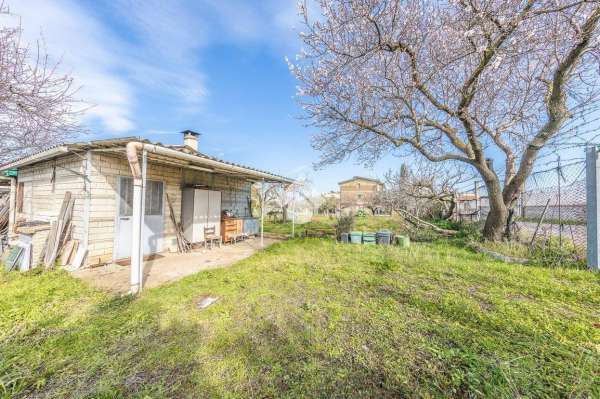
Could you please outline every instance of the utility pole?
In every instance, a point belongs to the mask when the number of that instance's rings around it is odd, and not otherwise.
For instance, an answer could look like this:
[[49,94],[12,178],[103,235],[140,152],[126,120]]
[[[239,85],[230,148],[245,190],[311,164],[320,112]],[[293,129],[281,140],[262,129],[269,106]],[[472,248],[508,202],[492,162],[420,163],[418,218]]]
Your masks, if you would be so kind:
[[557,163],[557,175],[558,197],[558,218],[559,240],[559,248],[563,249],[562,248],[562,229],[563,229],[561,209],[561,160],[560,156],[558,156]]

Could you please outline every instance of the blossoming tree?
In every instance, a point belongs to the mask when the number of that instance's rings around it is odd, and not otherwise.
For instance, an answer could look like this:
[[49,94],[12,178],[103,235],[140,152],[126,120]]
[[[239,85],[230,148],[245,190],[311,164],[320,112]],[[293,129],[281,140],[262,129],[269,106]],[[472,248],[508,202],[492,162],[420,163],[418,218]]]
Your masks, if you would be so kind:
[[598,72],[600,3],[596,1],[557,0],[452,0],[447,2],[431,0],[319,0],[320,14],[313,16],[305,5],[300,6],[306,31],[301,34],[305,49],[290,66],[299,81],[299,97],[310,124],[319,129],[312,143],[322,153],[321,164],[337,162],[355,154],[360,161],[371,162],[390,152],[399,154],[412,153],[433,162],[464,162],[479,173],[487,188],[490,210],[484,229],[485,238],[492,240],[502,239],[509,213],[544,146],[575,131],[597,107],[599,92]]
[[[80,132],[79,119],[83,111],[82,103],[75,98],[76,90],[73,86],[73,80],[70,76],[60,73],[58,63],[50,61],[49,56],[44,53],[40,42],[29,45],[22,41],[22,29],[20,25],[16,26],[0,25],[0,164],[18,156],[59,143],[68,137]],[[9,15],[8,7],[0,0],[0,15]]]

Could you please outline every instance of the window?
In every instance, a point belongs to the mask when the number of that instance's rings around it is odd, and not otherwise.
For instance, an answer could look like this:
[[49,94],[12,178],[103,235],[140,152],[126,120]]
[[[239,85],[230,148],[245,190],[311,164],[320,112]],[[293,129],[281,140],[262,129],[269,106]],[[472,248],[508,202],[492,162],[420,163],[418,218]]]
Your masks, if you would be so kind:
[[119,195],[120,197],[119,216],[132,216],[133,192],[133,180],[130,178],[121,178],[120,183]]
[[361,200],[363,197],[363,195],[361,194],[357,194],[357,199]]
[[162,215],[163,211],[163,186],[162,182],[156,181],[146,181],[145,209],[145,215]]
[[[147,180],[146,182],[145,205],[145,215],[162,215],[163,211],[163,182]],[[133,178],[121,178],[119,216],[132,216],[133,204]]]

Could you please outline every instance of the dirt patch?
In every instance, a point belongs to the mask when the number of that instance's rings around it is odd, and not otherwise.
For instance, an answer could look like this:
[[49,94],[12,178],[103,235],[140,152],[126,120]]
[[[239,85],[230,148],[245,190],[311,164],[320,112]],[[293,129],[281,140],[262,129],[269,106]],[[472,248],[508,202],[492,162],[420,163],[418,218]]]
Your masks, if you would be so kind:
[[[156,287],[166,283],[178,280],[186,276],[207,270],[229,266],[252,255],[262,249],[259,239],[250,239],[230,245],[224,245],[220,248],[198,250],[188,253],[163,253],[151,259],[144,261],[143,280],[143,288],[149,288]],[[72,272],[74,276],[82,279],[100,289],[120,294],[127,293],[130,289],[130,268],[113,263],[108,265],[91,269],[82,269]],[[265,238],[264,243],[265,248],[281,240]]]

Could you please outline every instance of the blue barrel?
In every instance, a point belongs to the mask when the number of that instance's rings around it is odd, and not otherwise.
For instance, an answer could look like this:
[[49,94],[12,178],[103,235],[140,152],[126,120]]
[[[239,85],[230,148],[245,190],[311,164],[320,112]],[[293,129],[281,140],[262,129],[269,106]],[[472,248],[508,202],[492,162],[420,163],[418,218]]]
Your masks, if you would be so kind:
[[349,241],[349,234],[347,233],[341,233],[341,242],[344,243],[348,243]]
[[387,230],[381,230],[376,233],[376,238],[377,244],[382,245],[390,245],[391,241],[391,231]]

